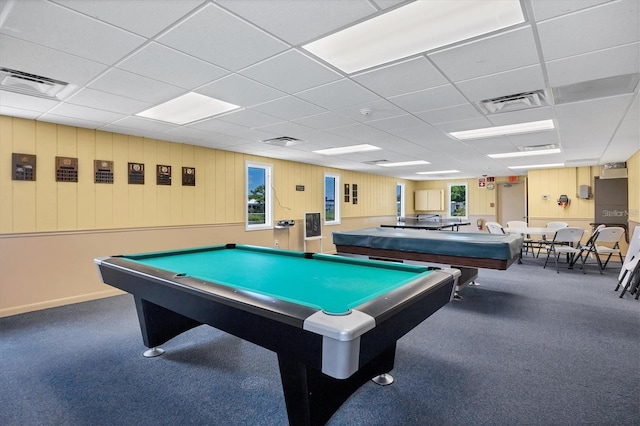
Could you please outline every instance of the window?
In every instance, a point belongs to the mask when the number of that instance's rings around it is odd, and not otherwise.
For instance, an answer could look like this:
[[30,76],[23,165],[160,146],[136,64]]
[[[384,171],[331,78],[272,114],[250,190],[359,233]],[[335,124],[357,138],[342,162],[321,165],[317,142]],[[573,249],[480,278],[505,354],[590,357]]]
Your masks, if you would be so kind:
[[449,217],[454,217],[467,218],[467,192],[467,183],[459,183],[455,184],[451,183],[452,184],[448,184],[448,213]]
[[246,230],[257,229],[267,229],[272,228],[272,197],[271,192],[272,184],[271,180],[272,174],[272,166],[268,164],[246,162],[246,168],[247,174],[246,178],[247,186],[247,192],[246,197],[247,203]]
[[340,204],[339,200],[340,192],[340,175],[325,174],[324,196],[325,214],[325,224],[329,225],[334,224],[340,224]]
[[398,219],[405,216],[405,183],[398,183],[396,186],[396,211]]

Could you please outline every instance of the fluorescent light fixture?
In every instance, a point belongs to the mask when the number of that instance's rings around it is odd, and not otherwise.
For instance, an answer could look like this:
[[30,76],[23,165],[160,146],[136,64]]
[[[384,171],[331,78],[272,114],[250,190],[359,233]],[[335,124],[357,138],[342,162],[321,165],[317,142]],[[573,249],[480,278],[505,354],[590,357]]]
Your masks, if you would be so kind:
[[524,22],[524,18],[519,0],[459,0],[453,1],[442,0],[438,1],[416,1],[303,46],[303,48],[347,73],[351,73],[458,42]]
[[536,164],[532,165],[514,166],[509,166],[508,168],[513,170],[518,169],[524,169],[545,168],[557,168],[564,167],[564,163],[551,163],[549,164]]
[[426,175],[443,174],[447,174],[460,173],[460,171],[456,170],[443,170],[439,171],[435,171],[417,172],[416,174]]
[[138,116],[171,123],[181,125],[199,120],[239,108],[239,106],[196,93],[191,92],[154,107],[136,114]]
[[417,160],[413,161],[398,162],[386,163],[378,163],[377,165],[384,167],[400,167],[404,166],[423,165],[430,164],[429,162],[422,160]]
[[313,151],[315,153],[326,155],[338,155],[352,153],[362,152],[378,150],[382,148],[368,144],[360,144],[362,145],[357,145],[341,147],[325,149]]
[[540,150],[511,152],[494,154],[488,154],[487,156],[494,159],[507,158],[528,156],[543,155],[561,153],[561,150],[558,148],[553,148],[555,149]]
[[548,130],[553,130],[555,127],[552,119],[539,121],[531,122],[500,126],[448,133],[453,137],[460,140],[483,138],[515,134],[527,133]]

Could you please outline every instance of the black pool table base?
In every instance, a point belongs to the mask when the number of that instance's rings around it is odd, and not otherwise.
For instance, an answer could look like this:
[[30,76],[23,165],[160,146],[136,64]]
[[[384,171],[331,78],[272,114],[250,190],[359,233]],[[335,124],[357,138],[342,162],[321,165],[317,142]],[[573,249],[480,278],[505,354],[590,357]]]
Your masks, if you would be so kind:
[[286,406],[290,425],[324,425],[350,396],[364,384],[373,378],[393,370],[396,344],[386,349],[347,379],[336,379],[326,375],[302,362],[298,361],[296,357],[278,353],[278,359]]

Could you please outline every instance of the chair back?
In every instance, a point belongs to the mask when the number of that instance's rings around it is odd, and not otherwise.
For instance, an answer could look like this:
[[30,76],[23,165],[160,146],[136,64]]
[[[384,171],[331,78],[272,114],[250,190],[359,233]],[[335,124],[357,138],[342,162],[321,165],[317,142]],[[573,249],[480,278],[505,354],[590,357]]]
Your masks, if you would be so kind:
[[597,231],[595,241],[596,244],[607,243],[618,243],[624,234],[624,228],[620,227],[604,227]]
[[489,233],[494,234],[505,234],[504,230],[500,224],[496,222],[487,222],[486,225],[485,225]]
[[568,243],[576,246],[581,240],[585,231],[583,228],[577,227],[564,227],[557,230],[554,237],[553,242],[564,243]]
[[545,226],[548,228],[555,228],[553,229],[560,228],[564,228],[568,227],[568,223],[564,222],[550,222]]
[[527,222],[521,221],[508,221],[507,223],[507,227],[512,228],[527,228],[528,226]]

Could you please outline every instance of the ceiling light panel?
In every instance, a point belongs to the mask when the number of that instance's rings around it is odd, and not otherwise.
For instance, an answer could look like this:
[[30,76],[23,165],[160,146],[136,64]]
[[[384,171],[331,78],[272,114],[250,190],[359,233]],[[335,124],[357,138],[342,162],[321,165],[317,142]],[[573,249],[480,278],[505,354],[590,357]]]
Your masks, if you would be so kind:
[[138,116],[171,123],[181,125],[189,123],[217,115],[239,108],[238,106],[206,96],[192,92],[178,97],[157,106],[136,114]]
[[379,147],[368,144],[362,144],[360,145],[356,145],[326,149],[313,151],[315,153],[326,155],[338,155],[351,153],[372,151],[382,149]]
[[379,65],[444,46],[524,22],[524,18],[519,0],[476,1],[472,0],[443,1],[417,1],[303,46],[303,48],[347,73],[351,73]]
[[553,149],[525,151],[509,152],[505,153],[489,154],[487,156],[494,159],[507,158],[542,155],[553,154],[561,153],[561,151],[558,147]]
[[440,171],[432,171],[422,172],[418,172],[415,174],[426,175],[430,175],[449,174],[460,173],[460,171],[456,170],[442,170]]
[[415,160],[413,161],[396,162],[390,163],[378,163],[377,165],[384,167],[399,167],[408,166],[421,165],[425,165],[430,164],[429,162],[422,160]]
[[540,121],[493,127],[448,133],[455,138],[461,140],[483,138],[506,135],[526,133],[549,130],[551,130],[555,128],[553,120],[544,120]]
[[548,164],[536,164],[530,165],[514,166],[510,166],[507,168],[514,170],[521,169],[525,169],[546,168],[560,168],[564,167],[564,163],[550,163]]

